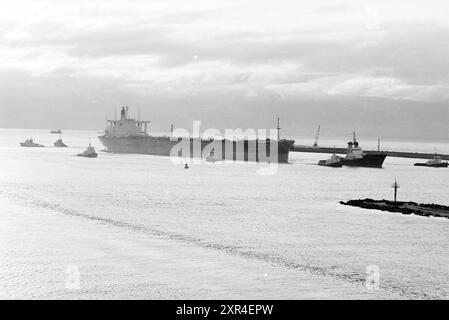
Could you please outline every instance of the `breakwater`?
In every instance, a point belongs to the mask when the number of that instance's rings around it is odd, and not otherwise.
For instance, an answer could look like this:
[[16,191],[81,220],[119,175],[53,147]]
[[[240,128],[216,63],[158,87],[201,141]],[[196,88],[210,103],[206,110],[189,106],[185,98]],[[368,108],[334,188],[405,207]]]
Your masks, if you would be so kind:
[[[294,145],[290,151],[298,152],[321,153],[326,153],[331,154],[335,152],[337,154],[347,154],[347,148],[320,147],[312,147],[308,146]],[[435,155],[434,153],[405,152],[397,151],[385,151],[381,151],[385,153],[390,157],[412,158],[421,159],[433,159]],[[437,154],[444,160],[449,160],[449,155],[445,155]],[[368,154],[373,153],[377,153],[378,151],[367,150],[366,153]]]
[[358,207],[366,209],[371,209],[384,211],[401,213],[406,215],[411,214],[428,217],[440,217],[449,218],[449,207],[441,205],[435,204],[420,204],[413,202],[403,202],[397,201],[397,202],[386,200],[360,199],[356,200],[350,200],[346,202],[342,201],[339,204]]

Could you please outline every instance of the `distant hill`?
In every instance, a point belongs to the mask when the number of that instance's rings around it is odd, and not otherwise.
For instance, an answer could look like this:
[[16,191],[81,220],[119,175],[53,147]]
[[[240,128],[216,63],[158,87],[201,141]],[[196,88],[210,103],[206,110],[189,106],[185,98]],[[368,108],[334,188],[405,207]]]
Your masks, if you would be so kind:
[[130,106],[130,113],[136,117],[140,106],[142,119],[151,120],[150,130],[168,132],[170,124],[191,130],[193,120],[202,120],[203,129],[214,127],[220,130],[227,128],[274,128],[277,115],[281,118],[282,135],[287,136],[314,136],[317,125],[321,124],[323,136],[349,136],[354,129],[359,135],[368,138],[397,138],[437,140],[447,139],[449,135],[449,102],[434,103],[363,97],[347,97],[335,95],[289,99],[267,94],[248,98],[243,91],[207,91],[185,96],[140,95],[102,90],[79,94],[75,91],[62,90],[56,91],[49,88],[42,88],[39,92],[31,93],[4,90],[0,96],[0,127],[33,128],[89,129],[100,131],[104,129],[105,117],[114,118],[114,108],[126,104]]

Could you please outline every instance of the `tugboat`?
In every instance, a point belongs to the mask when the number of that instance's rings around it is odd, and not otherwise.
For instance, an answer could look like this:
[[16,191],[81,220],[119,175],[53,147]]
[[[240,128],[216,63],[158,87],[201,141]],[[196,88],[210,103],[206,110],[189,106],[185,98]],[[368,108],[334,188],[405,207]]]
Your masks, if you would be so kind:
[[214,149],[213,147],[211,151],[210,150],[210,154],[207,158],[206,156],[206,161],[209,162],[215,162],[219,160],[214,158],[216,157],[215,156]]
[[34,142],[32,138],[26,140],[24,140],[26,141],[19,144],[23,147],[44,147],[44,145],[38,144]]
[[56,129],[58,130],[51,130],[50,133],[53,134],[61,134],[62,133],[61,129]]
[[54,141],[54,146],[57,147],[64,147],[62,148],[68,147],[62,140],[62,138],[58,139],[55,143]]
[[89,141],[89,145],[88,147],[84,152],[77,155],[77,156],[82,157],[92,158],[96,158],[98,155],[95,150],[91,145]]
[[449,165],[449,163],[447,162],[442,162],[441,156],[438,156],[435,152],[435,154],[434,158],[430,160],[425,163],[415,163],[414,166],[418,166],[433,167],[437,168],[442,167],[448,167]]
[[318,163],[318,165],[322,166],[335,167],[342,167],[342,158],[336,155],[335,152],[334,153],[329,159],[325,160],[320,160]]
[[356,139],[355,133],[354,131],[353,137],[353,141],[348,142],[348,149],[346,157],[342,158],[341,159],[342,164],[347,166],[366,167],[370,167],[381,168],[385,159],[387,155],[386,153],[381,151],[366,153],[360,148],[358,143]]

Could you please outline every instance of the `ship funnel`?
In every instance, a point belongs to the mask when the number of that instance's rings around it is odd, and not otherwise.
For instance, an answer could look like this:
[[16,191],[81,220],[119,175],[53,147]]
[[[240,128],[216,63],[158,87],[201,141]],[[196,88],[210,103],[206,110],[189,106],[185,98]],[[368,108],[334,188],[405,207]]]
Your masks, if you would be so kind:
[[353,147],[353,142],[351,141],[349,142],[348,143],[348,150],[351,151]]

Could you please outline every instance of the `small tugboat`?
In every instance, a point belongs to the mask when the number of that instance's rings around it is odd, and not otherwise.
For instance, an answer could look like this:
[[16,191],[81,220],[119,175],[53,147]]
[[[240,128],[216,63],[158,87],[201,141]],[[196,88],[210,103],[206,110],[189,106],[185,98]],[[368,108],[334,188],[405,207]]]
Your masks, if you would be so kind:
[[58,130],[51,130],[50,133],[53,134],[61,134],[62,133],[61,129],[56,129]]
[[26,140],[24,140],[26,141],[19,144],[23,147],[44,147],[44,145],[38,144],[34,142],[32,138]]
[[347,166],[366,167],[372,167],[381,168],[385,159],[387,155],[385,152],[378,151],[366,153],[360,148],[355,136],[355,131],[353,137],[353,141],[348,142],[348,149],[346,157],[341,159],[342,164]]
[[64,147],[62,148],[68,147],[62,140],[61,138],[59,139],[55,142],[54,141],[54,146],[57,147]]
[[329,159],[325,160],[320,160],[318,163],[318,165],[322,166],[335,167],[342,167],[343,165],[341,160],[343,159],[334,153]]
[[94,147],[93,148],[89,142],[89,145],[87,149],[82,153],[81,153],[76,156],[83,157],[92,158],[96,158],[98,155],[95,150]]
[[219,160],[215,158],[215,154],[214,149],[213,147],[212,150],[210,152],[209,156],[206,157],[206,161],[209,162],[215,162]]
[[425,163],[415,163],[414,166],[421,166],[438,168],[441,167],[448,167],[449,165],[449,163],[447,162],[443,162],[441,158],[441,156],[438,156],[435,154],[434,158],[430,160]]

